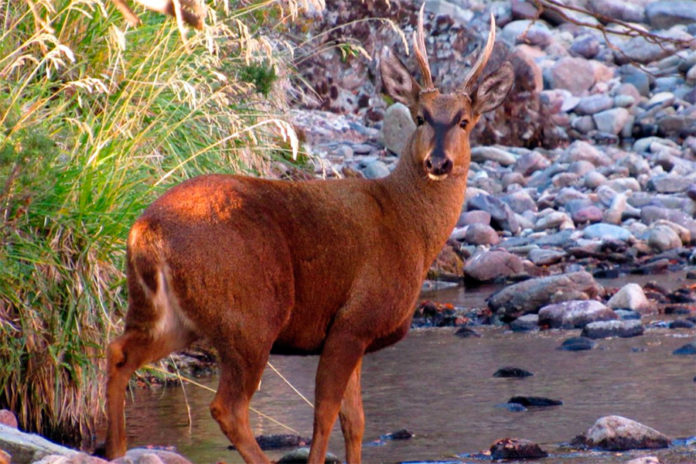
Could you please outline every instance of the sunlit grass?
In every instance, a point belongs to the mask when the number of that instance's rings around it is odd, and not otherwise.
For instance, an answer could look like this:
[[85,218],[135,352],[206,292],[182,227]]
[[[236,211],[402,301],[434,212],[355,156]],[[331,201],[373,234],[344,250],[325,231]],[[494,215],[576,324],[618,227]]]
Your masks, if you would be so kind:
[[0,406],[16,411],[22,427],[72,444],[87,440],[99,413],[104,366],[102,349],[117,330],[125,307],[124,278],[125,236],[135,217],[165,188],[202,172],[241,172],[258,175],[267,172],[271,160],[297,146],[289,125],[266,114],[274,108],[262,95],[270,90],[279,49],[252,27],[265,19],[280,21],[297,14],[298,2],[256,2],[238,9],[224,1],[214,4],[204,32],[189,33],[184,41],[173,19],[139,10],[144,25],[131,30],[109,2],[101,0],[36,0],[0,3],[0,242]]

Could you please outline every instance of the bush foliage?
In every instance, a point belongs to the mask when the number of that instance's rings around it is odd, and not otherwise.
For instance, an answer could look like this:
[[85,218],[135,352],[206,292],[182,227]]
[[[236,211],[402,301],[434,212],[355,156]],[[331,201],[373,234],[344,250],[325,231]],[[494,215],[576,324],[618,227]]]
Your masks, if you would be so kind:
[[202,172],[228,172],[265,173],[271,157],[289,147],[284,138],[292,135],[288,125],[268,115],[271,108],[261,95],[269,93],[283,50],[249,26],[265,19],[257,11],[274,11],[273,22],[298,12],[295,2],[256,1],[235,9],[222,2],[212,5],[205,31],[181,36],[174,20],[139,9],[144,25],[131,30],[117,11],[105,0],[27,0],[0,3],[0,216],[0,405],[16,412],[22,427],[70,444],[84,443],[99,416],[105,343],[117,333],[126,304],[124,285],[125,239],[130,225],[143,208],[167,187]]

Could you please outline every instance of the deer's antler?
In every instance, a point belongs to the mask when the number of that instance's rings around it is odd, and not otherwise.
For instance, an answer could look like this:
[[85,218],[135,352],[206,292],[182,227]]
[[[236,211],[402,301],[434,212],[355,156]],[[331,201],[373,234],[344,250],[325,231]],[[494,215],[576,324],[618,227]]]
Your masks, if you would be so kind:
[[490,19],[490,28],[486,45],[480,54],[477,60],[469,71],[464,80],[461,89],[466,95],[470,94],[477,81],[484,69],[492,52],[495,43],[496,29],[495,20],[493,15],[491,12]]
[[419,11],[417,28],[413,35],[414,52],[422,75],[423,85],[421,92],[427,92],[435,90],[430,69],[425,43],[423,22],[425,2],[423,3]]

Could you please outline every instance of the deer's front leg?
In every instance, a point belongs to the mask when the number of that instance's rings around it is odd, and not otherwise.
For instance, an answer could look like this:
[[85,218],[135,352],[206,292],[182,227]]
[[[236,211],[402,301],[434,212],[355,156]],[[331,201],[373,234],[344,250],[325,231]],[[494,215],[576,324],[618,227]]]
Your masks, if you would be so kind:
[[[327,450],[330,433],[339,411],[347,386],[351,390],[348,394],[352,401],[349,415],[351,420],[351,432],[346,437],[346,446],[351,440],[351,450],[357,449],[358,460],[354,462],[354,456],[347,456],[348,463],[359,462],[360,446],[360,441],[362,437],[362,429],[361,420],[356,421],[355,400],[354,388],[357,388],[357,394],[359,402],[359,373],[361,360],[365,350],[365,344],[347,331],[343,332],[335,324],[325,342],[320,359],[316,377],[314,428],[311,449],[307,464],[323,464]],[[360,435],[356,446],[355,442],[356,435]],[[358,414],[362,417],[362,405]]]
[[339,414],[341,426],[345,441],[346,461],[349,464],[360,464],[361,460],[361,448],[364,430],[365,421],[361,393],[361,370],[362,358],[358,363],[350,377],[343,398]]

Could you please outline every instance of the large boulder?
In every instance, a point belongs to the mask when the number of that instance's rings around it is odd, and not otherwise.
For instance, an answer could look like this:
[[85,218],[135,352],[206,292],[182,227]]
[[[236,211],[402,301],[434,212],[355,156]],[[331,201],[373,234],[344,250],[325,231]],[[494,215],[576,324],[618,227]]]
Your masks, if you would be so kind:
[[624,417],[612,415],[603,417],[597,420],[591,428],[586,432],[586,442],[589,446],[605,450],[616,451],[621,451],[633,449],[649,449],[664,448],[668,447],[671,441],[667,436],[656,430],[640,423]]
[[65,458],[79,458],[80,452],[53,443],[40,436],[23,432],[14,427],[0,424],[0,448],[12,456],[12,464],[29,464],[40,460],[45,457],[52,455],[59,455]]
[[596,298],[603,289],[588,272],[581,271],[571,273],[531,279],[508,286],[490,296],[488,300],[488,307],[504,320],[508,321],[527,313],[536,313],[542,307],[548,304],[571,300],[586,300]]

